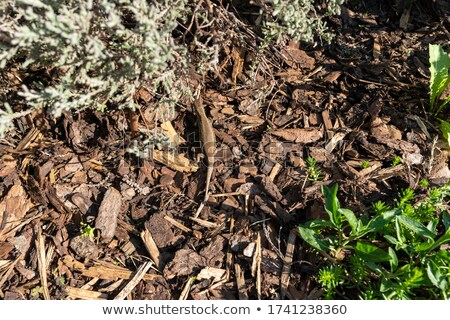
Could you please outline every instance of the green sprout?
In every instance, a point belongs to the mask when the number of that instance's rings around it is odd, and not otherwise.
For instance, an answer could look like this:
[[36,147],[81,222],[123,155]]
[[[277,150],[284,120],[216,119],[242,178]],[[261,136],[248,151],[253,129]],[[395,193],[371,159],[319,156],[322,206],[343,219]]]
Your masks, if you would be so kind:
[[43,295],[44,290],[43,287],[42,287],[38,285],[39,286],[37,286],[32,289],[31,290],[31,297],[36,298],[34,299],[38,299],[39,298],[42,293]]
[[391,208],[382,201],[379,200],[379,201],[372,203],[371,206],[374,213],[378,215],[383,213],[391,209]]
[[392,159],[391,167],[394,167],[402,163],[402,160],[400,156],[395,156],[393,160]]
[[325,299],[329,300],[334,298],[332,297],[336,292],[336,288],[340,285],[344,283],[343,274],[343,270],[340,266],[328,265],[319,270],[318,276],[317,280],[324,290],[325,294]]
[[429,183],[428,180],[424,179],[422,179],[421,181],[420,179],[419,185],[421,188],[425,188],[429,187]]
[[368,161],[364,160],[363,162],[362,160],[361,166],[360,164],[361,169],[365,169],[371,167],[371,165]]
[[85,237],[93,238],[94,236],[94,234],[95,228],[94,228],[88,224],[83,222],[80,223],[81,227],[80,230],[82,237],[87,238]]
[[320,166],[318,165],[316,160],[312,157],[309,156],[306,160],[307,167],[306,171],[308,180],[315,181],[321,180],[323,178]]

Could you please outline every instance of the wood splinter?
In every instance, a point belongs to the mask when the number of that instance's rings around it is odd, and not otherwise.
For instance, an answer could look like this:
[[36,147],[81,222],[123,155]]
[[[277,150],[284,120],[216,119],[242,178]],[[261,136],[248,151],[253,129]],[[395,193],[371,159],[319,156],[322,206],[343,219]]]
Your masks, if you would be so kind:
[[197,115],[200,129],[200,134],[202,145],[203,152],[206,156],[207,168],[206,182],[204,199],[197,210],[194,217],[198,217],[198,216],[205,205],[209,197],[209,187],[214,166],[216,146],[215,147],[216,141],[214,131],[212,125],[210,121],[207,117],[204,109],[203,102],[200,96],[194,103],[195,110]]

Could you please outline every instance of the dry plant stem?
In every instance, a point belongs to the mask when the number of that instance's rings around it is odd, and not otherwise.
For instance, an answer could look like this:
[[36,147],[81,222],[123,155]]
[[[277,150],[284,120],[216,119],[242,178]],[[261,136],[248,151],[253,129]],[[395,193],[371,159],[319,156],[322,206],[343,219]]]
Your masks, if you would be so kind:
[[144,277],[152,265],[152,262],[148,261],[148,262],[143,263],[137,270],[134,276],[127,284],[118,294],[114,299],[115,300],[124,300],[127,295],[128,297],[128,295]]
[[209,197],[209,187],[214,166],[215,154],[216,149],[215,146],[216,141],[215,136],[212,125],[210,121],[207,117],[204,108],[202,98],[195,99],[194,105],[197,115],[199,123],[201,142],[202,140],[203,151],[206,157],[207,165],[207,174],[206,179],[205,194],[203,202],[200,205],[195,214],[195,217],[197,217],[205,205]]
[[35,244],[37,253],[38,263],[39,274],[43,291],[43,295],[45,300],[51,300],[48,288],[47,274],[46,265],[45,242],[41,232],[41,225],[37,226],[37,239],[35,240]]
[[178,300],[187,300],[190,291],[193,283],[194,283],[195,279],[195,277],[190,277],[184,287],[182,291]]

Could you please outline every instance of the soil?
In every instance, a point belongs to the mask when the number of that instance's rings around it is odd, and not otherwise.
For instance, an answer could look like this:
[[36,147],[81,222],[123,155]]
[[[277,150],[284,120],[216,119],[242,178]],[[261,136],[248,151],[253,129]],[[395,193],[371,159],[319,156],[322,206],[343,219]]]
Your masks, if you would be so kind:
[[[329,28],[335,35],[331,43],[320,43],[315,46],[293,41],[268,48],[269,55],[258,56],[250,45],[224,44],[219,71],[206,77],[192,76],[191,83],[201,83],[204,105],[215,131],[217,152],[209,199],[197,219],[194,215],[204,196],[206,165],[198,142],[199,130],[191,104],[186,98],[161,127],[177,150],[156,147],[146,159],[129,152],[132,146],[142,147],[146,129],[152,129],[164,122],[156,116],[157,99],[144,87],[135,94],[141,108],[135,112],[111,109],[102,112],[93,110],[67,113],[55,120],[44,111],[19,118],[11,134],[0,142],[0,241],[0,298],[8,299],[112,299],[121,295],[126,284],[134,281],[133,290],[125,297],[136,299],[320,299],[322,292],[314,277],[321,263],[296,234],[296,225],[326,215],[320,186],[338,183],[340,204],[360,215],[369,213],[372,202],[379,200],[391,204],[402,189],[409,187],[419,190],[418,183],[424,178],[434,187],[450,180],[447,153],[435,121],[428,112],[428,45],[450,43],[450,1],[407,1],[345,1],[341,15],[327,19]],[[34,80],[13,77],[17,69],[12,68],[2,76],[2,97],[12,97],[23,82]],[[313,179],[306,163],[308,157],[314,157],[320,170],[317,179]],[[46,70],[37,70],[29,77],[44,81],[53,76]],[[257,76],[252,80],[254,59],[259,59]],[[392,166],[396,157],[402,161]]]

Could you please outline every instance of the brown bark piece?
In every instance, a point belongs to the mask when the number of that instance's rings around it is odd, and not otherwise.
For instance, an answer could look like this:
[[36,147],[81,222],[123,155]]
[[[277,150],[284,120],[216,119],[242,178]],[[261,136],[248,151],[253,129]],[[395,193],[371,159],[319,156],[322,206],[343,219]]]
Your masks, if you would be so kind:
[[275,136],[280,137],[288,141],[299,143],[309,143],[314,142],[320,140],[323,136],[322,130],[315,128],[309,127],[311,128],[298,128],[278,130],[271,131],[270,133]]
[[262,178],[261,185],[263,189],[266,193],[267,194],[275,200],[277,201],[281,201],[283,198],[283,197],[278,188],[276,184],[267,176],[263,176]]
[[5,241],[9,237],[13,236],[12,230],[21,223],[21,220],[32,206],[31,202],[26,195],[25,191],[21,184],[17,183],[18,184],[13,185],[1,203],[0,201],[0,241]]
[[176,252],[175,256],[172,261],[167,264],[164,270],[164,276],[168,279],[173,279],[174,277],[188,275],[192,274],[195,270],[200,268],[206,266],[205,259],[197,253],[191,249],[185,249],[181,249]]
[[103,240],[107,241],[112,239],[114,235],[117,225],[117,219],[122,203],[121,195],[119,191],[115,188],[111,187],[105,194],[104,198],[100,206],[98,216],[96,220],[95,227],[101,231],[101,236]]

